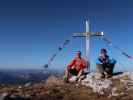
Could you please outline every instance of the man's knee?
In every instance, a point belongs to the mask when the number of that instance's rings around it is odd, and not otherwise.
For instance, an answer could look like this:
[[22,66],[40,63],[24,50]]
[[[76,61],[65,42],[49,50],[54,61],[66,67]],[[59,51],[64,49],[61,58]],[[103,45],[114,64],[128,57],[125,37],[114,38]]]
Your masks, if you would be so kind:
[[71,68],[68,66],[66,67],[66,71],[70,71]]

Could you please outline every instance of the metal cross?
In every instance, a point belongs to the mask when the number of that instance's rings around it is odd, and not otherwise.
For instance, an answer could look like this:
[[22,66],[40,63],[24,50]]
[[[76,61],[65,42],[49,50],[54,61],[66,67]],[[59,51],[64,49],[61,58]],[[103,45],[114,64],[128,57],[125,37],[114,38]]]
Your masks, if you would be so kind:
[[[90,31],[90,24],[88,20],[86,20],[86,32],[82,33],[73,33],[73,37],[85,37],[86,41],[86,58],[85,56],[86,59],[89,63],[90,64],[90,41],[91,37],[98,36],[102,36],[105,34],[102,32],[98,32],[94,33]],[[89,66],[90,66],[91,65],[89,65]]]

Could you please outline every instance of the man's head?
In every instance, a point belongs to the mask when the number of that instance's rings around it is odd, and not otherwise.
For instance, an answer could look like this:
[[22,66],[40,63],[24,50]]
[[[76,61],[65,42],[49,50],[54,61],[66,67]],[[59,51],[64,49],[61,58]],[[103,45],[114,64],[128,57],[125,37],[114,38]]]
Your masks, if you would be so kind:
[[77,51],[76,56],[77,58],[81,58],[81,51]]
[[107,54],[107,50],[103,48],[102,48],[100,52],[102,54],[106,55]]
[[107,54],[107,50],[103,48],[100,50],[100,55],[98,55],[102,58],[105,58]]

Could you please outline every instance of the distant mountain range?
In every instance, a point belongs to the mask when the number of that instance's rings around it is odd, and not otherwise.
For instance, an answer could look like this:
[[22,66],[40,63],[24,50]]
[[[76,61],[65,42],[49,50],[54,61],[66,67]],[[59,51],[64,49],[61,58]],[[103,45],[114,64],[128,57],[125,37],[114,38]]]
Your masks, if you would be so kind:
[[33,82],[31,83],[39,82],[43,80],[45,80],[51,75],[57,75],[61,74],[60,72],[53,70],[48,70],[46,71],[39,69],[40,70],[36,69],[38,70],[34,69],[24,69],[20,70],[21,69],[17,70],[0,70],[0,84],[24,84],[28,82]]

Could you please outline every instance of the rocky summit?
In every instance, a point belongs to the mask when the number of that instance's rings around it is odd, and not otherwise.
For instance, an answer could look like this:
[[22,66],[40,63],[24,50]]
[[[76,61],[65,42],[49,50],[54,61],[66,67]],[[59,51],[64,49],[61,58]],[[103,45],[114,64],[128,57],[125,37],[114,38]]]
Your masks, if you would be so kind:
[[33,83],[35,84],[30,83],[30,82],[23,85],[7,85],[1,84],[0,87],[0,100],[133,100],[133,94],[132,96],[133,90],[133,73],[131,72],[125,72],[123,73],[117,74],[112,77],[113,78],[103,79],[99,79],[97,73],[89,73],[83,81],[77,82],[74,81],[74,77],[72,78],[70,83],[65,83],[61,77],[50,76],[46,81],[42,81],[38,83]]

